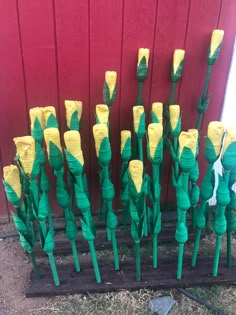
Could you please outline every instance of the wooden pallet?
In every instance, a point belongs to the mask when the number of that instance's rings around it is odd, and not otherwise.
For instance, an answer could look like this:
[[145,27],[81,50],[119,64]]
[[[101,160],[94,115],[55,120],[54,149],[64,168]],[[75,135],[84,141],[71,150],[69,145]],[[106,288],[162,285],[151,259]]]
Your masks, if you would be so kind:
[[113,270],[113,262],[107,259],[103,260],[99,259],[99,265],[102,281],[101,285],[96,283],[92,266],[90,261],[83,261],[80,273],[76,273],[73,264],[57,265],[61,284],[58,288],[53,283],[51,272],[48,265],[40,266],[41,279],[38,281],[32,273],[29,286],[26,290],[26,297],[34,297],[51,296],[81,293],[79,294],[110,292],[111,291],[118,291],[123,289],[134,290],[144,288],[150,289],[181,288],[196,286],[219,285],[229,285],[236,284],[236,263],[233,259],[233,266],[231,270],[226,267],[226,259],[222,258],[220,262],[218,276],[212,277],[212,273],[213,257],[199,257],[196,269],[191,268],[190,264],[191,258],[185,256],[183,267],[183,276],[182,280],[176,280],[177,258],[170,258],[160,259],[158,269],[154,270],[150,259],[143,261],[141,269],[142,273],[142,279],[139,283],[135,279],[135,262],[133,258],[130,258],[125,261],[121,261],[120,271]]

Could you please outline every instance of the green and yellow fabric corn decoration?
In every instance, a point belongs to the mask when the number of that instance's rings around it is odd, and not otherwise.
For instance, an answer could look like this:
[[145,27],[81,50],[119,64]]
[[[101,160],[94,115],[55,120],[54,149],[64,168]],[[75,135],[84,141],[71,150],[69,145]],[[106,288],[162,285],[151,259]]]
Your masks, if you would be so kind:
[[109,126],[109,109],[107,105],[105,104],[100,104],[96,105],[96,123],[99,124],[99,123],[106,124]]
[[47,107],[42,107],[41,109],[43,113],[44,127],[45,128],[58,128],[58,125],[56,117],[56,110],[54,106],[45,106]]
[[66,116],[67,126],[69,130],[75,130],[80,131],[81,127],[82,109],[82,102],[77,100],[65,100]]
[[117,83],[116,85],[117,77],[117,72],[113,71],[106,71],[105,76],[104,86],[103,91],[103,97],[105,104],[109,105],[109,109],[113,104],[115,101],[117,90]]
[[[74,185],[75,190],[77,207],[81,210],[83,217],[79,220],[81,221],[82,231],[84,238],[88,241],[96,278],[97,282],[100,283],[101,279],[98,267],[95,248],[94,247],[94,241],[96,234],[95,228],[91,213],[90,204],[89,200],[84,190],[83,179],[82,180],[84,162],[83,153],[81,149],[81,140],[79,131],[73,130],[64,133],[64,139],[66,147],[65,152],[70,172],[72,173],[75,179]],[[70,240],[74,239],[72,231],[76,231],[74,236],[77,236],[77,228],[74,224],[74,220],[69,219],[67,223],[67,235]],[[76,251],[73,251],[74,255],[76,255]],[[71,244],[73,249],[73,241]]]
[[145,129],[145,116],[144,107],[142,106],[133,106],[133,121],[134,131],[138,141],[138,156],[141,161],[143,161],[143,150],[142,139],[145,134],[146,130]]
[[36,161],[35,141],[33,137],[31,136],[24,136],[22,137],[15,137],[13,140],[15,144],[16,150],[16,155],[20,157],[19,158],[20,164],[24,173],[27,177],[35,178],[39,173],[39,164],[37,160]]
[[136,103],[136,105],[143,105],[142,96],[143,83],[147,76],[148,65],[149,57],[150,52],[148,48],[139,48],[138,55],[138,59],[136,76],[139,83],[138,93],[138,97]]
[[223,42],[224,32],[223,30],[216,29],[212,31],[211,40],[208,55],[208,63],[209,65],[213,65],[217,60],[219,56],[220,50]]
[[129,163],[129,181],[128,185],[129,189],[129,205],[131,221],[131,233],[133,240],[134,238],[135,246],[136,272],[136,280],[139,281],[141,280],[140,257],[140,242],[143,236],[144,232],[144,222],[146,207],[146,196],[145,181],[143,178],[143,162],[139,160],[131,160]]
[[22,196],[22,185],[20,175],[20,171],[16,165],[11,165],[3,167],[3,182],[5,189],[6,194],[8,201],[12,203],[16,209],[17,215],[13,211],[12,214],[13,220],[17,231],[18,231],[20,238],[20,242],[23,249],[28,252],[32,265],[35,274],[37,278],[40,278],[40,274],[38,268],[35,258],[34,251],[34,245],[36,241],[33,229],[32,231],[31,221],[29,217],[29,212],[27,212],[24,206],[20,204]]
[[97,124],[93,126],[93,132],[95,143],[96,154],[98,158],[99,164],[101,168],[100,171],[100,183],[102,199],[104,202],[106,228],[107,226],[108,239],[111,239],[113,248],[114,261],[116,270],[119,269],[119,260],[118,256],[116,239],[116,235],[115,231],[118,224],[117,216],[115,214],[113,210],[112,203],[115,194],[113,185],[110,178],[109,166],[111,159],[111,151],[110,142],[108,136],[108,128],[106,124]]
[[177,279],[182,279],[182,265],[183,261],[184,245],[188,239],[188,229],[186,223],[186,211],[191,207],[188,189],[189,175],[191,171],[195,164],[195,159],[197,150],[198,138],[198,133],[191,131],[186,132],[182,131],[179,136],[179,155],[178,153],[179,162],[182,172],[178,179],[178,181],[176,184],[176,192],[178,212],[178,221],[175,236],[176,241],[179,243],[178,262],[177,275]]
[[29,112],[31,124],[31,134],[35,140],[36,141],[40,144],[42,143],[43,139],[43,131],[44,127],[43,114],[42,110],[40,107],[30,108]]
[[209,214],[206,212],[208,201],[213,195],[214,187],[215,183],[214,182],[214,174],[213,165],[219,157],[221,151],[224,134],[224,124],[218,121],[214,121],[209,123],[208,128],[205,146],[204,154],[206,159],[208,163],[208,167],[202,183],[200,191],[201,199],[201,203],[197,210],[196,215],[195,221],[196,229],[196,236],[193,253],[192,260],[192,266],[195,267],[197,258],[198,250],[200,242],[201,234],[202,230],[206,227],[206,218]]
[[60,138],[60,134],[58,128],[48,128],[44,130],[44,136],[47,148],[49,162],[52,167],[57,178],[56,187],[56,191],[57,201],[60,207],[62,207],[64,211],[66,223],[66,235],[70,242],[72,249],[73,256],[76,270],[78,273],[80,270],[80,265],[79,263],[77,249],[75,244],[75,240],[78,232],[73,212],[70,208],[70,200],[68,191],[67,191],[63,176],[64,175],[63,156]]
[[234,190],[232,187],[235,182],[236,155],[236,126],[230,126],[226,128],[226,132],[225,139],[222,151],[222,155],[221,160],[224,170],[224,180],[227,185],[230,196],[230,202],[226,206],[226,214],[225,212],[227,223],[227,264],[229,268],[231,268],[232,262],[232,233],[236,228],[236,218],[234,212],[236,201],[236,195]]
[[63,166],[63,157],[61,143],[60,138],[60,134],[58,128],[48,128],[44,130],[44,137],[46,144],[49,161],[52,168],[59,171]]
[[128,163],[131,158],[131,131],[129,130],[122,130],[121,133],[121,147],[120,151],[122,160],[121,175],[121,199],[123,207],[123,228],[126,229],[127,220],[129,215],[129,208],[128,203],[129,199],[128,192]]
[[156,102],[152,103],[151,117],[152,123],[158,123],[163,124],[163,103],[161,102]]
[[149,159],[152,164],[152,178],[151,197],[153,206],[152,211],[149,209],[148,217],[149,221],[149,225],[153,236],[153,268],[157,268],[158,263],[158,250],[157,237],[161,230],[161,222],[160,199],[160,195],[161,191],[160,182],[160,166],[162,162],[163,158],[163,128],[162,124],[158,123],[153,123],[148,125],[148,143],[147,150]]
[[[173,57],[173,61],[171,75],[172,82],[176,82],[175,83],[179,81],[181,77],[183,69],[183,65],[185,60],[185,50],[180,49],[176,49],[174,52]],[[170,104],[172,104],[171,102]]]
[[12,203],[15,207],[19,206],[22,194],[22,188],[20,178],[20,173],[18,167],[14,165],[8,165],[10,166],[5,166],[3,169],[3,173],[5,189],[8,201]]
[[196,124],[196,129],[200,130],[201,126],[202,116],[207,109],[210,101],[210,96],[207,96],[209,84],[213,66],[218,59],[220,51],[223,42],[224,30],[220,30],[216,29],[218,30],[213,30],[209,47],[207,59],[208,67],[202,95],[198,100],[197,108],[198,114],[198,116]]

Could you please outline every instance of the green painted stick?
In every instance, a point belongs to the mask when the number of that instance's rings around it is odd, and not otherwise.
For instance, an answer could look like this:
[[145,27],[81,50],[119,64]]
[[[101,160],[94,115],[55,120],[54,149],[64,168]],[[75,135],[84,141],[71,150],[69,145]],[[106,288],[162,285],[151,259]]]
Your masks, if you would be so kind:
[[138,137],[138,146],[139,160],[143,161],[143,147],[142,138]]
[[37,264],[35,258],[34,252],[30,252],[32,253],[29,253],[30,258],[33,268],[35,274],[37,279],[40,279],[40,275]]
[[182,271],[183,259],[184,247],[184,243],[180,243],[179,245],[178,258],[178,262],[177,275],[177,279],[180,280],[181,280],[182,276]]
[[[205,81],[203,93],[201,99],[204,100],[205,100],[205,99],[207,95],[208,88],[211,74],[213,65],[208,65],[208,69]],[[198,110],[198,116],[197,118],[196,129],[200,130],[199,129],[200,127],[203,114],[203,112],[199,112]]]
[[198,228],[196,233],[196,237],[194,245],[194,249],[191,263],[192,267],[195,267],[196,266],[196,262],[198,253],[199,245],[201,236],[201,232],[202,230]]
[[155,268],[155,270],[158,266],[158,243],[157,236],[159,235],[155,234],[153,236],[153,268]]
[[219,259],[220,255],[221,245],[222,235],[217,235],[216,240],[216,244],[214,258],[213,271],[212,275],[215,277],[217,276],[218,270]]
[[70,243],[72,248],[73,258],[74,258],[75,268],[77,272],[80,272],[80,266],[78,258],[78,254],[75,242],[75,240],[70,240]]
[[138,92],[138,99],[137,97],[136,105],[143,105],[142,96],[143,82],[144,81],[139,81]]
[[232,233],[231,231],[227,231],[227,267],[231,269],[232,265]]
[[127,224],[129,213],[129,207],[128,202],[129,201],[123,203],[123,214],[122,218],[123,224],[123,230],[126,230],[127,228]]
[[57,287],[58,285],[59,287],[60,283],[58,275],[57,270],[55,263],[54,257],[52,252],[48,252],[47,254],[48,254],[50,264],[53,275],[54,282]]
[[110,230],[111,232],[111,238],[113,250],[114,262],[115,266],[115,270],[119,270],[120,266],[119,268],[119,260],[117,247],[116,234],[115,229]]
[[135,242],[135,256],[136,260],[135,258],[136,262],[136,280],[139,281],[141,280],[141,274],[140,259],[140,244],[139,242]]
[[92,262],[93,264],[95,275],[97,283],[101,283],[101,279],[99,270],[97,260],[96,253],[94,245],[94,242],[92,241],[87,242],[89,243],[90,250]]

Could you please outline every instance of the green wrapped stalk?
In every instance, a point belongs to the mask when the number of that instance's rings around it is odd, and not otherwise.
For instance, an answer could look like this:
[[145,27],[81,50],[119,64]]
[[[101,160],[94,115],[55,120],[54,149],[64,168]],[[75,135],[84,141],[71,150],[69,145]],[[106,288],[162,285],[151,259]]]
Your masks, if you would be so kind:
[[13,221],[18,232],[20,237],[20,241],[21,245],[25,251],[29,254],[34,272],[37,278],[40,278],[40,275],[34,254],[34,245],[36,241],[32,224],[28,209],[25,206],[24,201],[21,205],[22,193],[22,186],[20,177],[20,173],[18,167],[14,165],[10,165],[3,168],[3,174],[4,178],[3,182],[7,198],[10,203],[12,203],[16,210],[16,214],[12,212]]
[[177,275],[177,279],[182,279],[182,265],[183,261],[184,245],[188,239],[188,229],[186,223],[186,213],[191,205],[189,196],[188,187],[189,175],[191,171],[195,164],[195,160],[197,147],[198,137],[198,132],[189,131],[187,132],[181,132],[179,138],[179,143],[178,154],[179,162],[182,172],[178,179],[176,183],[176,188],[177,208],[179,209],[177,226],[175,236],[176,241],[179,243],[178,262]]
[[117,217],[113,210],[112,203],[114,196],[114,188],[110,178],[109,166],[111,159],[111,149],[108,134],[108,128],[106,124],[97,124],[93,126],[93,132],[95,143],[96,155],[97,155],[100,167],[100,176],[101,194],[104,201],[105,215],[105,221],[108,235],[108,239],[112,241],[115,269],[119,269],[119,261],[117,248],[116,235],[116,228],[118,224]]
[[[76,204],[82,214],[83,218],[80,219],[81,223],[83,237],[88,241],[90,249],[91,256],[94,268],[96,280],[99,284],[101,281],[101,279],[97,261],[96,253],[94,245],[94,241],[96,234],[96,232],[90,209],[90,202],[87,194],[84,188],[83,177],[83,173],[84,161],[83,154],[81,149],[81,145],[80,132],[72,130],[64,133],[64,138],[66,146],[65,152],[67,161],[71,174],[75,179],[74,183],[73,181],[74,187],[76,200]],[[69,219],[71,222],[71,227],[74,228],[72,224],[73,220]],[[69,212],[72,214],[72,211]]]
[[201,126],[201,123],[202,117],[204,113],[207,109],[209,104],[210,99],[210,95],[209,97],[207,97],[208,89],[209,84],[213,66],[218,59],[220,51],[223,41],[224,31],[222,30],[213,30],[211,38],[210,46],[209,48],[207,57],[208,69],[206,77],[202,95],[199,99],[198,102],[197,106],[198,116],[196,125],[196,129],[200,130]]
[[148,218],[150,229],[153,236],[153,268],[157,268],[158,264],[158,235],[161,230],[161,222],[160,199],[160,195],[161,191],[160,182],[160,175],[159,177],[160,170],[160,166],[162,162],[163,158],[163,138],[162,140],[163,132],[163,128],[162,124],[158,123],[153,123],[148,125],[148,147],[147,145],[148,158],[152,164],[152,172],[151,191],[152,209],[149,209]]
[[149,49],[145,48],[139,48],[138,55],[138,60],[136,76],[139,83],[138,94],[136,105],[143,105],[142,96],[142,94],[143,84],[147,76],[148,66],[149,55],[150,53]]
[[140,242],[143,236],[144,232],[145,217],[146,205],[147,184],[146,179],[143,179],[143,162],[139,160],[132,160],[129,164],[129,208],[131,220],[131,234],[133,239],[135,243],[135,249],[136,271],[136,280],[139,281],[141,280],[140,253]]
[[128,201],[129,203],[128,186],[128,163],[131,157],[131,132],[128,130],[125,130],[121,131],[121,153],[122,163],[120,179],[121,179],[121,200],[123,208],[123,229],[126,229],[127,222],[129,215],[129,206]]

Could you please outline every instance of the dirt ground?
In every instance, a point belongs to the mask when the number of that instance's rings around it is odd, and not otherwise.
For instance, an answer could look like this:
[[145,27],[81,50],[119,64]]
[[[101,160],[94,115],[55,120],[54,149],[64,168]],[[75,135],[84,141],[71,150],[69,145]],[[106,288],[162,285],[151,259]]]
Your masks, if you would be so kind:
[[[177,303],[171,310],[170,315],[207,314],[214,314],[205,307],[195,302],[175,290],[161,291],[140,290],[132,292],[126,291],[115,293],[98,294],[85,296],[79,295],[49,298],[25,298],[24,293],[29,280],[29,276],[31,271],[31,266],[28,258],[20,246],[17,238],[0,239],[0,315],[11,314],[33,315],[60,314],[70,315],[77,314],[100,314],[104,315],[109,314],[128,314],[150,315],[147,305],[148,301],[151,297],[163,295],[171,295],[176,299]],[[207,300],[218,308],[224,315],[236,314],[236,289],[233,287],[225,287],[219,286],[208,288],[196,288],[188,289],[191,293]],[[214,235],[206,236],[203,242],[202,251],[213,252],[214,246]],[[12,224],[0,224],[0,233],[14,231]],[[233,241],[234,253],[236,250],[236,240]],[[191,251],[191,245],[186,247],[186,251]],[[225,252],[225,240],[221,251]]]

